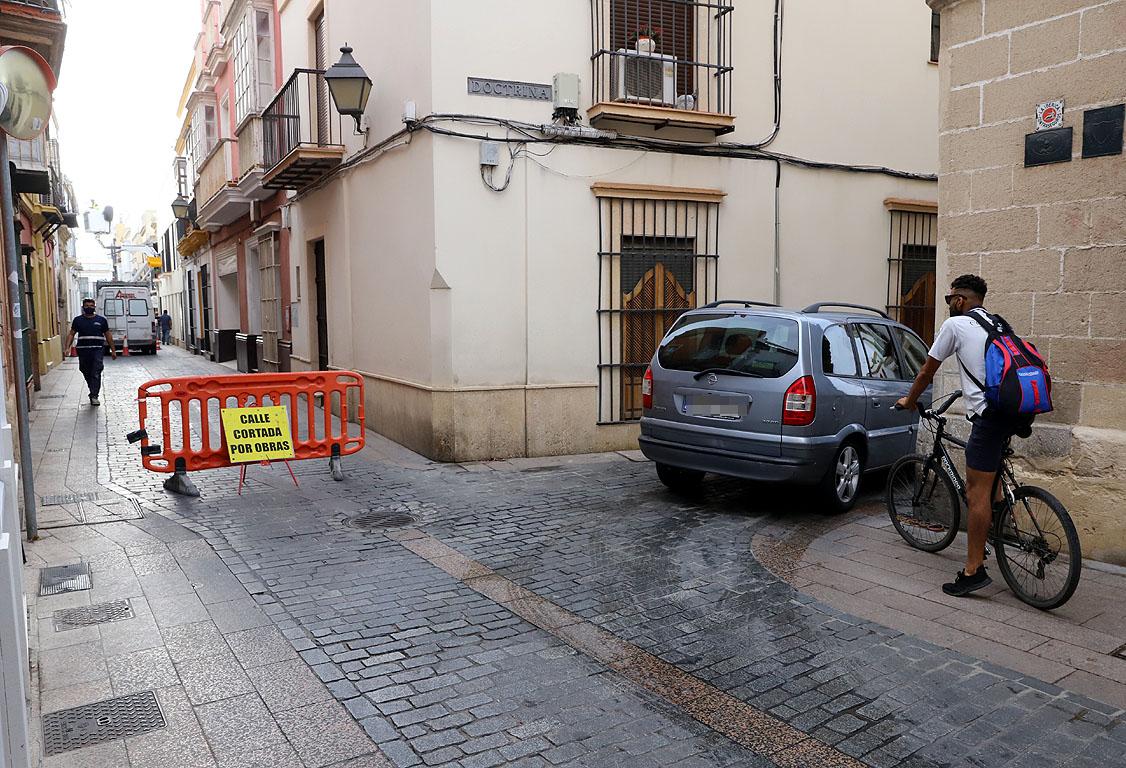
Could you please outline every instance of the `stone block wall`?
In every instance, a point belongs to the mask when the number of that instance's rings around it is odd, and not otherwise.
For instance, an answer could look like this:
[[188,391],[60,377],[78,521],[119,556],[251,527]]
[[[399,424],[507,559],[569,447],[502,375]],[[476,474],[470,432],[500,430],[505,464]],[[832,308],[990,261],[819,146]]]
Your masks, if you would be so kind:
[[[990,285],[987,307],[1002,314],[1047,356],[1054,381],[1055,414],[1039,419],[1036,437],[1020,446],[1035,480],[1059,495],[1075,516],[1087,556],[1126,564],[1126,308],[1126,155],[1082,159],[1084,110],[1126,103],[1126,0],[927,0],[941,15],[940,90],[939,293],[954,275],[970,272],[981,274]],[[1035,130],[1036,104],[1061,97],[1065,102],[1064,126],[1074,127],[1071,161],[1036,167],[1024,167],[1025,136]]]

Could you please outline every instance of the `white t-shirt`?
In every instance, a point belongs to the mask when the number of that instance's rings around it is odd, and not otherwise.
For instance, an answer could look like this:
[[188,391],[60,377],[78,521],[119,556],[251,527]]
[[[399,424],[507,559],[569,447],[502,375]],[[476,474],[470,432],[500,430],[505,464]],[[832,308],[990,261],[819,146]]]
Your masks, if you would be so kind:
[[[988,335],[984,328],[974,319],[966,315],[948,318],[942,325],[929,352],[929,356],[939,361],[944,361],[954,354],[958,357],[962,388],[967,415],[979,415],[986,409],[986,400],[983,390],[966,375],[966,367],[980,382],[985,380],[985,348],[988,341]],[[970,310],[975,312],[984,310]]]

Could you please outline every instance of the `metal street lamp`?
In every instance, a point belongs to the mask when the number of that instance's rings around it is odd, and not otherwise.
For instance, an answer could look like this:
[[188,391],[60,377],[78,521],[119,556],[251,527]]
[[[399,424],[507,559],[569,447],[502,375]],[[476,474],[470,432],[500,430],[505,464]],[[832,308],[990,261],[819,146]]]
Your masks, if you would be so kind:
[[361,66],[356,62],[352,55],[353,49],[346,44],[340,48],[342,54],[341,59],[323,74],[339,114],[350,116],[356,121],[356,134],[362,134],[361,120],[371,93],[373,83]]
[[[48,63],[32,49],[20,46],[0,46],[0,215],[4,232],[0,245],[5,271],[9,277],[9,305],[11,316],[10,326],[15,341],[21,343],[24,325],[18,277],[20,272],[15,235],[13,198],[7,135],[27,140],[36,138],[46,130],[52,111],[52,95],[57,81]],[[21,350],[14,348],[16,408],[19,422],[20,466],[27,536],[30,541],[38,538],[38,529],[29,421],[26,364]]]
[[176,199],[172,202],[172,210],[177,220],[186,219],[189,217],[190,207],[189,201],[184,198],[183,195],[177,195]]

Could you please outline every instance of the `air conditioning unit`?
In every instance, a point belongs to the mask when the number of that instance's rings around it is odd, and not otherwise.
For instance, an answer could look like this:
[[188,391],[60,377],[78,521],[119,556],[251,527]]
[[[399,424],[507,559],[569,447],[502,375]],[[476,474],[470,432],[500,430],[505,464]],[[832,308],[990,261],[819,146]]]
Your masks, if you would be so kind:
[[614,57],[614,63],[611,74],[611,89],[614,101],[626,101],[665,106],[674,106],[676,99],[676,61],[674,57],[651,53],[643,53],[633,50],[619,49]]

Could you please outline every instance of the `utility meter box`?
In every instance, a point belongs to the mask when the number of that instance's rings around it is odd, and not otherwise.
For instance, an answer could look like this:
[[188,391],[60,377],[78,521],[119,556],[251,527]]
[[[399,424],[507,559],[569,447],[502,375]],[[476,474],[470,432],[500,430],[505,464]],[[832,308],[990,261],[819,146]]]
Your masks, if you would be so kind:
[[579,75],[571,73],[556,73],[553,79],[553,91],[554,109],[559,110],[568,110],[577,111],[579,107],[581,83]]

